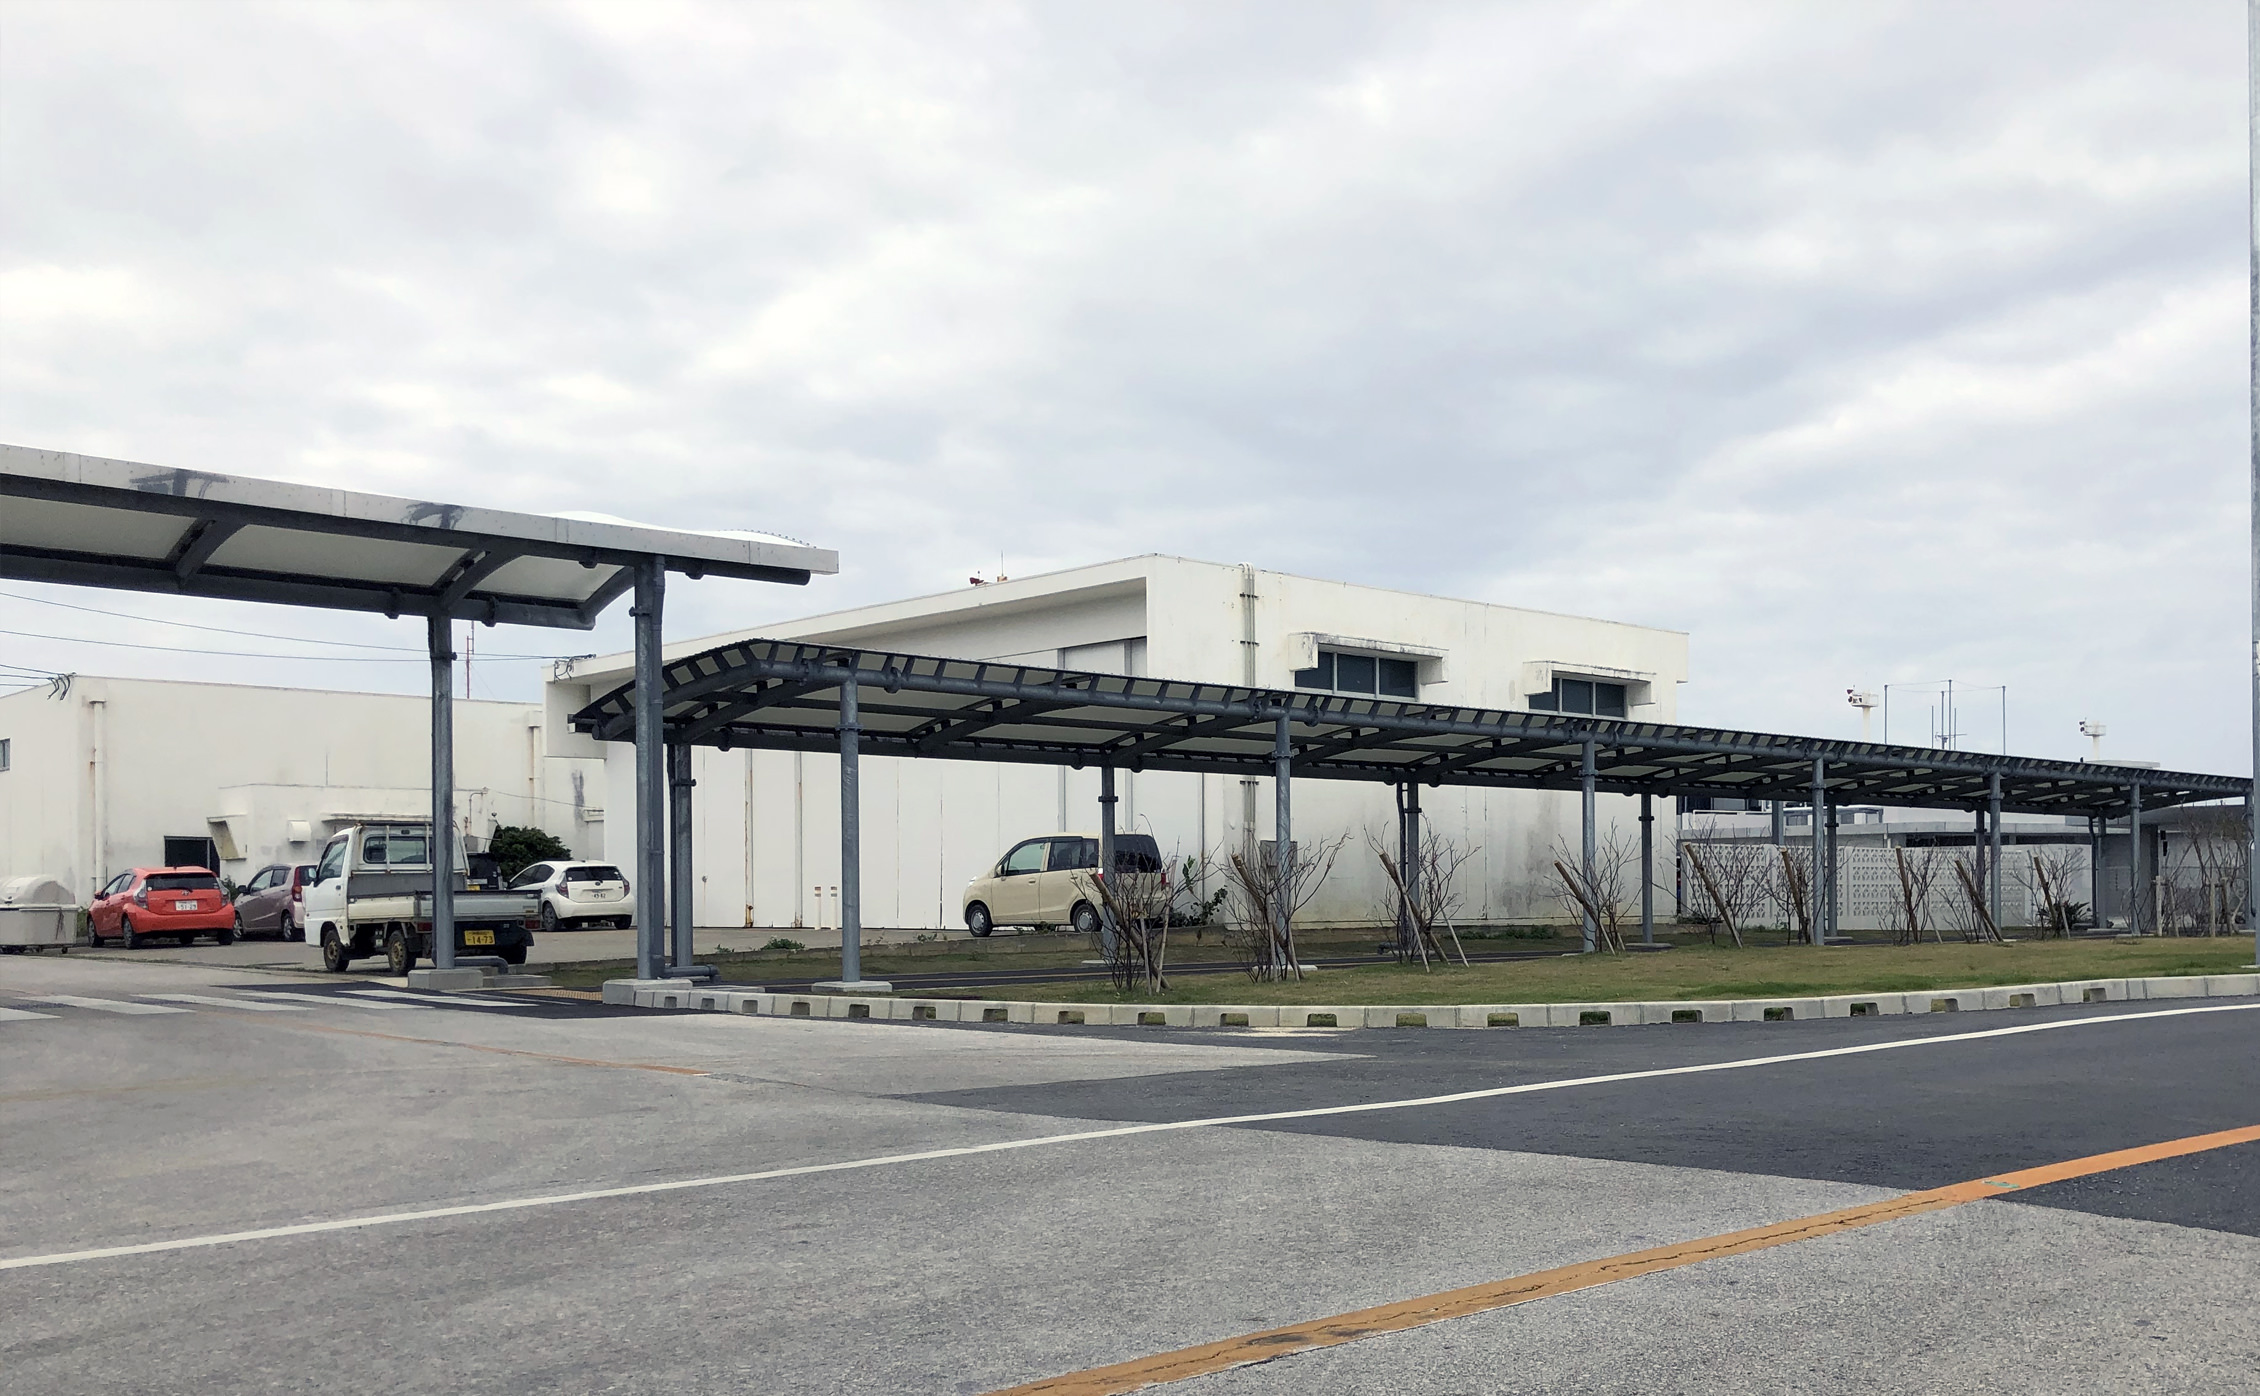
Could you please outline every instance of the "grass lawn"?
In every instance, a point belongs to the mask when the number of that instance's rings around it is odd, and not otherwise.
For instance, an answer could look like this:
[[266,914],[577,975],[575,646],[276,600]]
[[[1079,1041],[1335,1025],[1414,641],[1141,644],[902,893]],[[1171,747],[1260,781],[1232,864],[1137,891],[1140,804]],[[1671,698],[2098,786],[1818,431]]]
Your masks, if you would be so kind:
[[[1295,983],[1256,984],[1237,974],[1183,976],[1161,995],[1119,994],[1106,985],[1081,982],[1012,985],[1008,997],[1036,1001],[1264,1004],[1391,1004],[1522,1003],[1692,1000],[1831,995],[1858,992],[1901,992],[2080,979],[2233,973],[2254,960],[2251,936],[2141,941],[2028,941],[2010,945],[1933,944],[1897,946],[1715,948],[1701,942],[1660,953],[1560,957],[1429,970],[1393,964],[1314,971]],[[949,997],[982,997],[975,991],[951,991]]]

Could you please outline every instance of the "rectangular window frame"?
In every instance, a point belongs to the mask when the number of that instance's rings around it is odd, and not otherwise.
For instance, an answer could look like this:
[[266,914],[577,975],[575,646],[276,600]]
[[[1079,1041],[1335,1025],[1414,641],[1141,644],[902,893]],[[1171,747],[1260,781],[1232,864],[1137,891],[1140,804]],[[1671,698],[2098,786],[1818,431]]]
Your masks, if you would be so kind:
[[1296,690],[1340,694],[1344,696],[1418,701],[1420,684],[1419,659],[1367,651],[1320,649],[1312,667],[1294,671],[1293,679]]

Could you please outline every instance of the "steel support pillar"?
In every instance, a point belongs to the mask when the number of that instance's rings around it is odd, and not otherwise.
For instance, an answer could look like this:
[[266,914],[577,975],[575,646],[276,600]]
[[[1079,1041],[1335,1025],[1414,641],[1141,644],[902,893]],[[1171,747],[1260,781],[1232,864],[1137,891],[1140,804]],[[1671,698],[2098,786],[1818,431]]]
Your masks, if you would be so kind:
[[2001,809],[2002,800],[2000,774],[1996,772],[1989,774],[1987,820],[1989,844],[1987,862],[1989,880],[1986,885],[1989,914],[1997,931],[2002,927],[2003,878],[2002,858]]
[[[1420,823],[1421,809],[1418,782],[1408,782],[1405,788],[1406,796],[1402,826],[1404,853],[1401,869],[1410,902],[1421,906],[1424,893],[1422,872],[1423,860]],[[1406,918],[1408,935],[1418,937],[1418,929],[1408,911]]]
[[1831,897],[1824,886],[1826,879],[1824,826],[1828,804],[1825,783],[1826,774],[1825,759],[1815,758],[1812,770],[1811,811],[1812,852],[1810,861],[1809,918],[1809,942],[1817,946],[1825,945],[1825,929]]
[[1827,915],[1821,942],[1824,946],[1829,939],[1838,935],[1840,917],[1838,835],[1840,821],[1838,808],[1832,803],[1828,812],[1826,850],[1827,875],[1825,879]]
[[1596,873],[1596,746],[1594,738],[1589,735],[1583,741],[1581,759],[1581,870],[1585,895],[1582,899],[1582,949],[1589,954],[1598,950],[1599,926],[1594,904]]
[[2102,875],[2104,819],[2092,813],[2089,817],[2090,849],[2090,887],[2089,910],[2094,926],[2099,930],[2104,924],[2103,904],[2102,900],[2104,887]]
[[1396,856],[1399,873],[1399,885],[1396,898],[1395,935],[1397,952],[1400,959],[1412,958],[1415,933],[1410,909],[1409,886],[1409,822],[1407,810],[1407,794],[1413,786],[1409,781],[1393,785],[1393,798],[1396,820]]
[[[1115,768],[1109,764],[1100,767],[1100,789],[1099,802],[1101,810],[1097,876],[1102,881],[1116,874],[1116,807],[1118,802]],[[1099,910],[1101,921],[1102,955],[1111,963],[1116,952],[1117,930],[1112,912],[1102,896]]]
[[637,564],[633,605],[634,645],[635,837],[635,911],[637,930],[637,976],[646,979],[660,978],[666,966],[665,924],[666,896],[664,741],[661,644],[665,581],[665,559],[654,556]]
[[1973,850],[1971,866],[1979,896],[1983,899],[1987,885],[1988,850],[1986,810],[1982,808],[1973,811]]
[[2143,934],[2144,919],[2143,910],[2147,892],[2144,875],[2144,844],[2141,830],[2142,792],[2139,782],[2130,784],[2129,862],[2130,866],[2129,893],[2129,931],[2137,935]]
[[1784,802],[1777,800],[1769,801],[1770,809],[1770,831],[1772,844],[1777,847],[1785,845],[1786,841]]
[[[2248,3],[2248,198],[2252,201],[2248,223],[2249,262],[2248,345],[2250,379],[2248,403],[2250,438],[2250,590],[2251,662],[2250,717],[2255,788],[2260,791],[2260,3]],[[2252,799],[2248,796],[2247,850],[2248,854],[2247,916],[2254,935],[2255,966],[2260,968],[2260,818],[2252,818]]]
[[1650,946],[1654,945],[1653,870],[1653,826],[1652,795],[1644,791],[1640,797],[1641,863],[1641,910],[1642,944]]
[[839,890],[841,949],[841,982],[848,985],[864,982],[860,962],[860,820],[858,683],[852,667],[840,685],[839,721],[841,862]]
[[1275,886],[1278,892],[1274,899],[1275,942],[1274,955],[1276,970],[1281,978],[1294,973],[1299,955],[1289,956],[1288,949],[1292,929],[1289,899],[1292,895],[1294,864],[1291,811],[1292,752],[1289,728],[1289,711],[1282,706],[1276,717],[1274,744],[1275,783]]
[[452,706],[452,676],[453,660],[451,619],[437,614],[428,617],[428,643],[431,673],[431,831],[427,850],[433,870],[431,905],[431,958],[437,969],[455,968],[456,939],[454,909],[454,776]]
[[669,815],[671,973],[679,974],[694,968],[695,883],[694,879],[692,746],[672,743],[666,746],[669,771],[670,810]]

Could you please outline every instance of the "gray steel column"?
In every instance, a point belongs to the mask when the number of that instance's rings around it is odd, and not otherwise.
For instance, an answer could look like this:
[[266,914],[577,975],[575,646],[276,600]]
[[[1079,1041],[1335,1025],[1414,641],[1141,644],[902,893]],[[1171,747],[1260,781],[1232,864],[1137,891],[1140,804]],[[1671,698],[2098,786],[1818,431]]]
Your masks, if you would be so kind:
[[841,861],[840,879],[841,981],[852,984],[863,981],[860,963],[860,824],[858,684],[852,666],[841,684],[839,707]]
[[1839,893],[1838,828],[1839,822],[1838,808],[1832,803],[1828,812],[1826,853],[1827,873],[1825,880],[1827,915],[1821,940],[1823,945],[1838,933],[1840,916]]
[[667,745],[670,794],[669,845],[671,871],[670,907],[672,970],[683,971],[693,967],[695,956],[694,942],[695,888],[694,876],[692,746],[678,743]]
[[1400,782],[1392,786],[1396,819],[1396,855],[1399,872],[1395,929],[1398,955],[1408,959],[1413,953],[1414,930],[1410,907],[1409,884],[1410,852],[1409,834],[1411,826],[1407,810],[1407,795],[1412,783]]
[[1825,927],[1828,899],[1824,890],[1824,821],[1827,804],[1825,784],[1825,759],[1815,758],[1813,765],[1811,800],[1812,855],[1810,860],[1809,917],[1809,942],[1818,946],[1825,944]]
[[1770,807],[1771,843],[1778,848],[1786,844],[1784,805],[1783,801],[1777,799],[1769,802]]
[[1644,945],[1654,945],[1653,874],[1653,829],[1652,797],[1650,793],[1642,792],[1639,818],[1641,829],[1641,906],[1642,940]]
[[2092,813],[2089,817],[2090,847],[2090,892],[2089,907],[2094,927],[2100,930],[2104,926],[2103,897],[2104,885],[2102,875],[2103,851],[2103,818]]
[[[1099,837],[1098,877],[1103,881],[1116,873],[1116,806],[1118,801],[1114,768],[1109,764],[1100,767],[1100,791],[1101,821]],[[1117,931],[1112,914],[1102,897],[1101,914],[1102,954],[1111,961],[1116,949]]]
[[2144,896],[2143,875],[2144,850],[2141,829],[2141,787],[2138,781],[2130,784],[2130,838],[2129,931],[2138,935],[2142,933]]
[[635,902],[638,978],[660,978],[667,964],[664,931],[666,901],[665,818],[661,653],[665,574],[664,558],[652,557],[637,564],[632,614],[634,625],[634,719],[636,765],[635,856]]
[[453,783],[452,673],[453,657],[450,617],[434,614],[427,621],[431,674],[431,825],[428,853],[433,867],[431,953],[435,968],[454,969],[456,945],[453,877],[454,790]]
[[1989,914],[1998,932],[2002,925],[2002,884],[2001,785],[1999,772],[1989,774],[1987,822],[1989,842],[1987,867],[1990,881],[1986,884]]
[[[1406,812],[1403,826],[1405,857],[1401,869],[1411,901],[1420,905],[1424,890],[1421,870],[1422,862],[1420,824],[1421,811],[1418,782],[1407,782]],[[1408,913],[1407,919],[1409,935],[1418,936],[1417,926]]]
[[1596,749],[1594,737],[1588,735],[1582,743],[1581,772],[1582,875],[1586,897],[1582,912],[1582,950],[1590,954],[1598,949],[1599,925],[1593,904],[1596,864]]
[[[1275,937],[1275,960],[1285,955],[1286,943],[1291,930],[1291,909],[1285,902],[1292,886],[1293,854],[1291,814],[1291,748],[1289,730],[1289,710],[1283,705],[1276,716],[1274,746],[1275,780],[1275,851],[1276,885],[1281,892],[1274,903]],[[1294,966],[1279,960],[1278,969],[1282,975],[1292,972]]]
[[[2248,195],[2253,204],[2248,222],[2249,260],[2250,480],[2252,685],[2251,712],[2255,789],[2260,789],[2260,0],[2248,4]],[[2247,915],[2254,932],[2255,963],[2260,965],[2260,856],[2249,858]],[[2260,855],[2260,820],[2252,819],[2247,827],[2248,852]]]

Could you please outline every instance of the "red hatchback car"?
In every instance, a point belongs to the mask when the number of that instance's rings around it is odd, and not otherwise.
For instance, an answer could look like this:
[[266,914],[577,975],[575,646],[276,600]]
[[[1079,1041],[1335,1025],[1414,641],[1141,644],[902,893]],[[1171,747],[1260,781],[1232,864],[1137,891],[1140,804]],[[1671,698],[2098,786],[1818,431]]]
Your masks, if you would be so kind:
[[201,867],[135,868],[114,878],[90,906],[90,939],[98,947],[104,939],[117,936],[128,950],[166,936],[185,946],[202,934],[211,934],[220,945],[233,943],[235,911],[214,873]]

